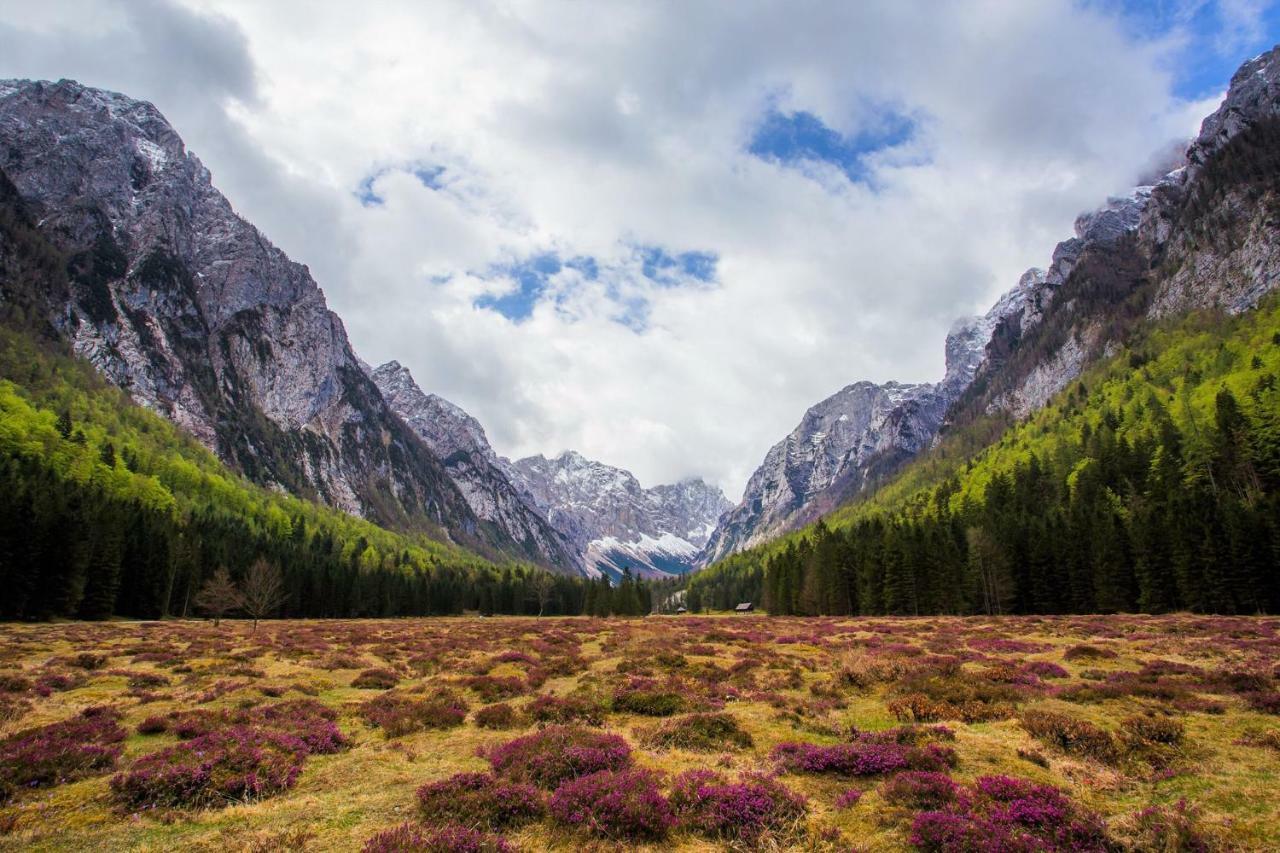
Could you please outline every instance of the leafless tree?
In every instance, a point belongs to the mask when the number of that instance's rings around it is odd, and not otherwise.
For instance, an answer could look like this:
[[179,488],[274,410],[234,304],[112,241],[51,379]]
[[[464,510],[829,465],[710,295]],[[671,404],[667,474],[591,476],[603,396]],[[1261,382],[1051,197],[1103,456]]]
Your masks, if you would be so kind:
[[554,580],[550,574],[544,571],[539,571],[534,574],[531,585],[539,605],[538,616],[543,616],[547,604],[551,601],[554,590]]
[[246,575],[242,593],[243,603],[242,607],[253,621],[253,631],[256,632],[258,621],[271,615],[283,604],[286,597],[282,575],[277,566],[260,557],[250,567]]
[[224,616],[245,606],[243,596],[232,580],[226,568],[220,567],[215,572],[212,578],[206,581],[194,599],[195,606],[213,618],[216,628]]

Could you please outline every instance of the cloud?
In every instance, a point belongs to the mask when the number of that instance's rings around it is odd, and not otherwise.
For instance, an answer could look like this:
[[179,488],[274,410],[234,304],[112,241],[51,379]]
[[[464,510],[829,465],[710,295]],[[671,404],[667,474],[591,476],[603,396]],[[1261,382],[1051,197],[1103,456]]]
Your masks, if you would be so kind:
[[670,2],[564,3],[548,0],[337,3],[188,0],[187,4],[12,4],[0,18],[0,75],[78,77],[155,101],[206,163],[235,206],[315,274],[365,360],[399,359],[425,387],[466,407],[485,424],[498,450],[513,455],[571,449],[633,470],[647,485],[702,474],[736,495],[769,446],[793,427],[808,406],[856,379],[928,380],[941,376],[943,335],[955,316],[983,309],[1029,265],[1043,264],[1078,212],[1127,187],[1171,139],[1192,134],[1210,89],[1183,86],[1176,69],[1228,27],[1256,53],[1250,9],[1228,3],[1202,33],[1184,17],[1159,19],[1072,2],[817,4]]

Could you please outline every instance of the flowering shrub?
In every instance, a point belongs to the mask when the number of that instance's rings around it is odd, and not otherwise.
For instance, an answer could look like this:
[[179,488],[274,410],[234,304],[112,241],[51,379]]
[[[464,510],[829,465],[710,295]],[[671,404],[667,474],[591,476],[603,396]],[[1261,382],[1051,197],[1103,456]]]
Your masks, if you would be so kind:
[[807,743],[781,743],[773,750],[772,757],[780,762],[784,768],[793,772],[826,773],[847,776],[861,776],[882,774],[907,768],[907,748],[896,744],[879,744],[857,743],[824,746]]
[[427,783],[418,789],[417,796],[422,818],[432,824],[455,822],[469,826],[496,829],[517,826],[542,817],[545,811],[542,795],[536,788],[523,784],[506,782],[484,773],[460,773],[442,781]]
[[262,706],[247,714],[247,722],[275,730],[299,739],[310,754],[329,754],[338,752],[349,746],[349,741],[336,726],[337,711],[313,699],[298,699]]
[[567,826],[583,829],[593,835],[616,840],[642,839],[657,840],[664,838],[675,823],[668,801],[661,794],[651,774],[641,770],[605,771],[567,780],[555,790],[550,802],[550,811],[555,820]]
[[524,707],[524,713],[531,721],[549,723],[573,723],[578,722],[594,726],[604,725],[605,709],[601,703],[584,696],[572,696],[560,697],[544,694],[537,697]]
[[1102,761],[1113,761],[1117,755],[1117,748],[1112,735],[1089,722],[1056,712],[1033,709],[1024,713],[1020,719],[1021,726],[1034,737],[1058,748],[1067,753]]
[[744,731],[732,715],[720,712],[687,715],[664,722],[646,736],[646,742],[650,745],[661,748],[677,748],[699,751],[708,751],[749,748],[754,744],[750,734]]
[[524,681],[518,678],[508,676],[502,677],[488,676],[471,676],[461,683],[478,694],[484,702],[492,702],[509,699],[522,695],[526,692],[526,685]]
[[681,825],[701,834],[750,842],[754,841],[765,832],[783,830],[803,817],[807,809],[804,799],[772,778],[764,776],[745,776],[735,783],[729,783],[719,774],[704,770],[691,770],[679,775],[673,782],[670,802],[674,815]]
[[501,837],[458,825],[450,825],[438,828],[427,829],[408,822],[394,828],[378,833],[366,841],[363,849],[364,853],[513,853],[513,848]]
[[606,770],[620,770],[630,765],[630,747],[621,736],[599,733],[583,728],[555,726],[515,739],[492,750],[487,757],[496,773],[512,780],[552,788],[565,780]]
[[142,757],[127,770],[113,777],[109,785],[117,802],[130,809],[148,809],[166,807],[214,807],[266,798],[293,786],[309,748],[299,739],[275,731],[236,726],[192,739]]
[[863,795],[862,791],[855,788],[851,788],[838,796],[834,802],[835,809],[848,809],[853,807],[859,802]]
[[1269,714],[1280,715],[1280,691],[1257,691],[1244,694],[1244,698],[1247,705],[1251,710]]
[[1069,672],[1064,668],[1058,664],[1048,661],[1032,661],[1025,666],[1026,670],[1042,678],[1049,679],[1069,678]]
[[958,787],[952,779],[943,773],[931,771],[906,771],[895,776],[886,783],[881,790],[881,794],[886,801],[894,805],[919,810],[940,808],[955,800]]
[[169,729],[170,719],[160,715],[153,715],[147,717],[138,724],[136,729],[139,734],[147,735],[158,734],[165,732]]
[[353,679],[351,686],[355,688],[366,689],[375,689],[386,690],[394,687],[400,682],[400,676],[392,670],[385,668],[374,668],[364,670]]
[[110,770],[121,752],[126,733],[119,725],[120,713],[100,708],[89,708],[79,716],[56,723],[18,732],[0,740],[0,802],[7,800],[19,789],[52,786]]
[[369,724],[382,729],[387,738],[393,738],[420,731],[452,728],[462,725],[465,720],[469,709],[465,702],[455,697],[446,695],[425,699],[415,699],[407,696],[387,693],[367,701],[360,706],[360,714]]
[[517,722],[515,708],[505,703],[500,703],[481,708],[474,713],[474,720],[477,726],[488,729],[506,729],[515,726]]
[[1055,788],[1003,776],[981,777],[970,787],[958,792],[951,805],[943,809],[921,812],[913,821],[910,842],[919,849],[941,853],[955,851],[1062,851],[1102,853],[1109,848],[1102,821],[1074,804]]

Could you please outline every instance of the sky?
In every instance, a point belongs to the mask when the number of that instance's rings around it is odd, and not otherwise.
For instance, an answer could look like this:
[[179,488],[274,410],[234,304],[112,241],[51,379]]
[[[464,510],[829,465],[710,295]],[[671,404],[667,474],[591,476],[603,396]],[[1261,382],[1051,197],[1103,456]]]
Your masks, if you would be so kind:
[[944,334],[957,317],[982,312],[1030,266],[1044,266],[1078,214],[1128,190],[1171,145],[1184,143],[1219,101],[1236,66],[1280,41],[1280,11],[1262,0],[881,2],[443,0],[357,3],[304,0],[0,0],[0,77],[70,78],[151,101],[165,114],[237,210],[314,275],[362,358],[374,365],[393,358],[410,368],[421,387],[463,406],[480,420],[498,452],[514,457],[572,449],[634,472],[646,486],[701,475],[735,500],[770,446],[794,428],[808,407],[856,380],[936,381],[942,376]]

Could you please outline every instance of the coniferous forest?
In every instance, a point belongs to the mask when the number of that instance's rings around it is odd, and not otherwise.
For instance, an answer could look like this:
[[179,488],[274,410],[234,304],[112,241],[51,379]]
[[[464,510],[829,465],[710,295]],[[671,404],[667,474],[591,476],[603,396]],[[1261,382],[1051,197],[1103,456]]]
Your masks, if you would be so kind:
[[1246,614],[1280,611],[1280,312],[1274,300],[1244,317],[1198,316],[1159,330],[1077,381],[1030,421],[1010,427],[987,449],[968,459],[961,450],[977,432],[997,432],[999,425],[978,422],[909,468],[900,478],[869,501],[845,508],[803,532],[731,558],[690,580],[689,609],[730,607],[737,601],[756,600],[775,614],[998,614],[1191,611]]

